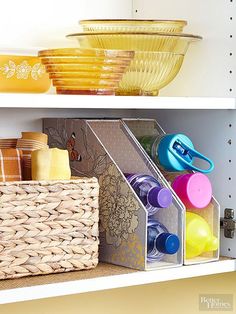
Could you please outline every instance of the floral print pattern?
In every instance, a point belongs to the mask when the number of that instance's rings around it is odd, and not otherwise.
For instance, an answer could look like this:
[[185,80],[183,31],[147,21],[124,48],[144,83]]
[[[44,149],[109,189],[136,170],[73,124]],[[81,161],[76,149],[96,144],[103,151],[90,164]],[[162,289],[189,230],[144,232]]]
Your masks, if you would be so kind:
[[[76,129],[70,126],[65,127],[65,123],[58,120],[56,126],[45,126],[44,130],[49,136],[49,143],[50,147],[57,147],[63,149],[68,149],[68,142],[69,138],[68,134],[74,134],[76,141],[73,145],[76,150],[83,153],[81,162],[75,161],[70,162],[73,175],[79,176],[83,175],[88,176],[94,176],[99,179],[100,191],[99,201],[100,215],[100,235],[106,244],[112,249],[120,251],[120,247],[124,246],[130,241],[130,237],[136,233],[139,223],[139,216],[140,204],[136,199],[132,191],[127,185],[126,181],[115,165],[111,161],[104,149],[92,138],[84,128],[83,124],[78,121]],[[142,248],[136,248],[139,253]]]
[[39,79],[46,73],[45,68],[41,63],[37,63],[35,64],[31,67],[27,61],[24,61],[17,65],[13,61],[9,60],[7,64],[6,62],[3,66],[0,66],[0,73],[7,79],[13,78],[15,76],[17,79],[22,80],[26,80],[28,79],[30,74],[31,74],[31,76],[34,80],[38,80]]
[[44,75],[46,71],[45,72],[45,67],[41,64],[40,63],[36,63],[32,68],[31,73],[31,75],[34,80],[38,80],[40,78]]
[[139,269],[143,269],[145,266],[145,247],[143,246],[141,241],[137,234],[133,234],[129,236],[129,241],[122,241],[121,246],[120,244],[119,250],[115,250],[111,255],[111,262],[115,264],[118,262],[124,265],[134,268]]
[[16,73],[17,79],[27,79],[31,70],[31,66],[29,65],[27,61],[23,61],[21,64],[16,67]]
[[138,202],[134,198],[132,192],[128,189],[124,180],[121,175],[116,168],[111,164],[104,173],[104,174],[99,177],[100,191],[100,212],[101,216],[100,225],[100,232],[105,232],[106,236],[106,242],[113,245],[117,247],[120,246],[123,240],[127,240],[129,235],[133,234],[138,226],[138,218],[137,211],[139,210],[139,206]]
[[8,79],[14,76],[15,75],[16,67],[15,63],[13,61],[9,61],[8,64],[4,64],[1,68],[0,66],[0,72],[2,72],[5,77],[6,75],[7,80]]

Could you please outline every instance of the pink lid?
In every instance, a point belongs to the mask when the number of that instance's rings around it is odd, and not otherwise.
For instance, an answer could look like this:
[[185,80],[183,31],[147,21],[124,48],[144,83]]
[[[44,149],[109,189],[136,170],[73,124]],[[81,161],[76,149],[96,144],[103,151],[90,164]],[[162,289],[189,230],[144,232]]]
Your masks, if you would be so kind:
[[172,187],[181,200],[187,208],[200,208],[198,209],[204,208],[209,205],[212,197],[212,187],[210,181],[207,176],[201,173],[194,173],[190,174],[186,174],[176,177],[172,184]]

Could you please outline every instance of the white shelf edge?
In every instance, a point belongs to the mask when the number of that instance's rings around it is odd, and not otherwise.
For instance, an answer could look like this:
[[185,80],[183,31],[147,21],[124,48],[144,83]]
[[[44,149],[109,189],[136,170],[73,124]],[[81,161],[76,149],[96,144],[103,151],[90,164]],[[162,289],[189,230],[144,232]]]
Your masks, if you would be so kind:
[[231,260],[223,260],[209,263],[165,269],[153,271],[138,271],[133,273],[99,277],[96,278],[79,280],[33,286],[29,287],[17,288],[0,291],[0,304],[4,304],[46,298],[63,296],[98,291],[119,288],[156,283],[167,281],[210,275],[236,271],[236,260],[229,259]]
[[2,93],[0,96],[0,108],[30,108],[35,109],[42,108],[47,109],[51,108],[58,109],[67,108],[74,109],[149,109],[236,109],[236,98],[223,98],[201,97],[147,97],[143,96],[139,97],[135,96],[92,96],[70,95],[42,94],[14,94]]

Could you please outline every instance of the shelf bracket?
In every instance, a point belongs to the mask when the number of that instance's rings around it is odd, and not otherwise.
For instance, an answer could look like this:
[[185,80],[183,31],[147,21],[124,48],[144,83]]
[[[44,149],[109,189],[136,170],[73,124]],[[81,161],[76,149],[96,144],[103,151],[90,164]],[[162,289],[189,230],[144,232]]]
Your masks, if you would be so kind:
[[233,239],[235,235],[236,225],[236,221],[234,218],[234,209],[226,208],[224,212],[224,218],[221,218],[221,228],[225,229],[224,230],[224,236],[227,238],[229,238]]

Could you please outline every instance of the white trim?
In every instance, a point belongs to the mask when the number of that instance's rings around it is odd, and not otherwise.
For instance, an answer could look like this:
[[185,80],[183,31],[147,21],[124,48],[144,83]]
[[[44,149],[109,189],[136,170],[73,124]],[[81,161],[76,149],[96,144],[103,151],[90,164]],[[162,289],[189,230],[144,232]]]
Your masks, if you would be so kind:
[[232,272],[236,270],[236,260],[223,260],[206,264],[202,264],[172,268],[153,271],[138,271],[133,273],[101,277],[57,283],[47,284],[21,288],[2,290],[0,292],[0,304],[3,304],[16,302],[33,300],[45,298],[62,296],[110,289],[134,286],[155,283],[174,280],[223,273]]
[[151,97],[139,96],[141,97],[133,96],[94,96],[66,95],[44,94],[14,94],[2,93],[0,96],[0,108],[50,108],[57,109],[61,108],[70,109],[145,109],[236,109],[236,99],[234,98],[195,97]]

